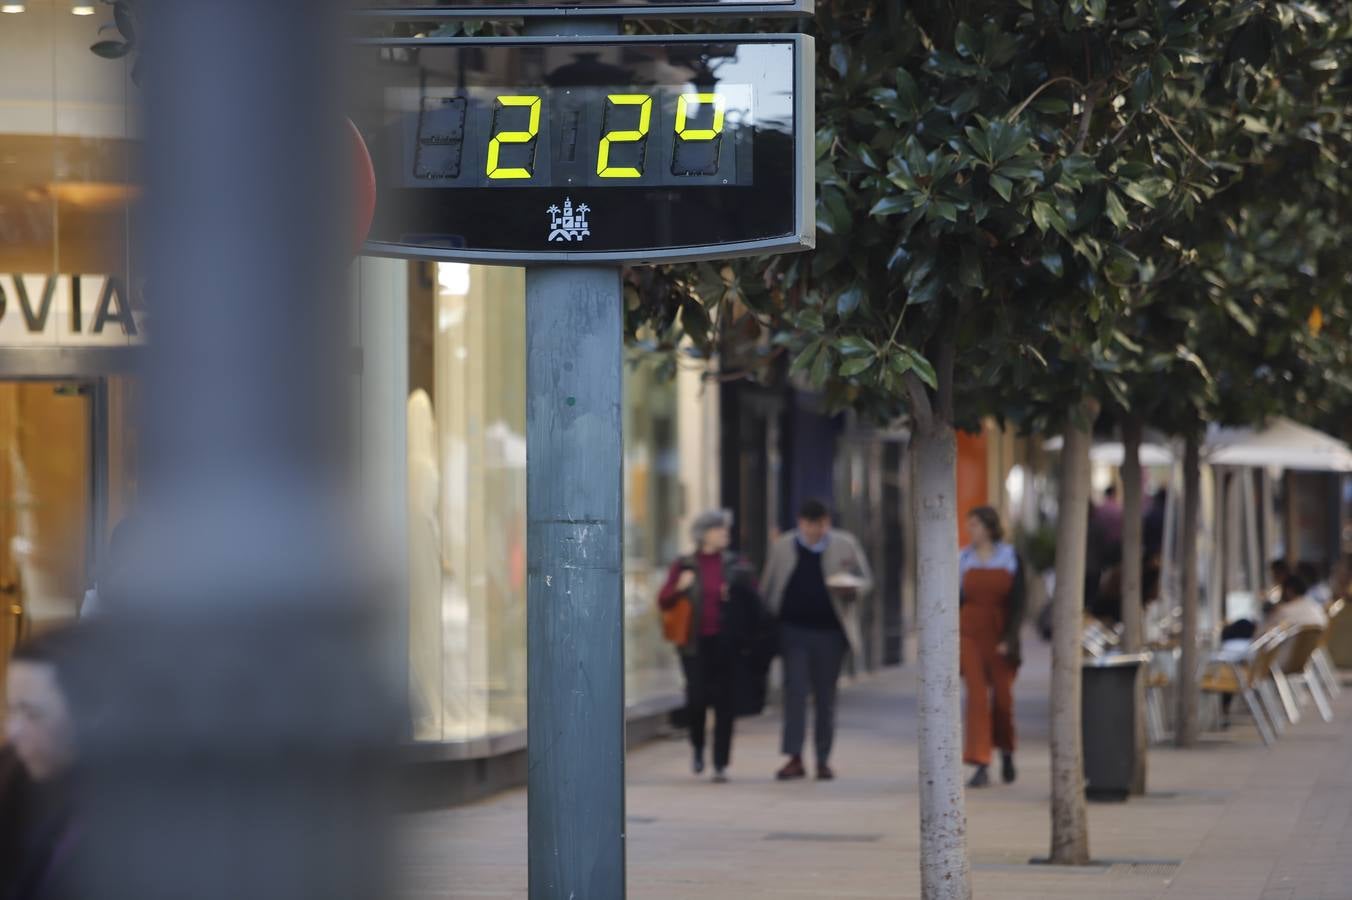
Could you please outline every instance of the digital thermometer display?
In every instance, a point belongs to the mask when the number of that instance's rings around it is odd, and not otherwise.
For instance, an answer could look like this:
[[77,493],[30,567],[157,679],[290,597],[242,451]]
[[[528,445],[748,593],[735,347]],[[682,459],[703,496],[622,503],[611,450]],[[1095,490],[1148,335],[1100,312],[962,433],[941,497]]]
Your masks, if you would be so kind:
[[370,149],[377,180],[377,204],[366,252],[474,261],[698,259],[809,248],[813,234],[811,39],[802,35],[726,36],[656,36],[376,40],[358,43],[351,115]]

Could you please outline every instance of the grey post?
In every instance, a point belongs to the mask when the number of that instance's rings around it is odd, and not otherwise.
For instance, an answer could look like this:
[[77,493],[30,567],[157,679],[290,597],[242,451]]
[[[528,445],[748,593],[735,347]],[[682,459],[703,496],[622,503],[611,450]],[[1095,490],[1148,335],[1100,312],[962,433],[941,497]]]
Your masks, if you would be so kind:
[[622,294],[618,267],[539,267],[527,269],[526,302],[527,356],[528,629],[529,889],[531,900],[616,899],[625,897],[623,521],[622,464]]
[[142,444],[141,521],[132,537],[128,567],[102,604],[101,624],[87,626],[98,655],[75,685],[89,691],[90,715],[80,722],[87,789],[78,870],[86,900],[379,900],[385,898],[382,764],[401,722],[385,701],[396,662],[382,656],[377,594],[347,533],[345,411],[348,388],[345,280],[349,235],[342,209],[351,171],[340,90],[342,36],[337,5],[327,0],[173,0],[138,21],[145,114],[145,200],[135,222],[153,313]]
[[[530,900],[622,900],[625,896],[623,509],[623,301],[619,266],[532,266],[526,272],[527,419],[528,842]],[[615,34],[620,28],[616,19],[572,19],[529,20],[527,34]]]

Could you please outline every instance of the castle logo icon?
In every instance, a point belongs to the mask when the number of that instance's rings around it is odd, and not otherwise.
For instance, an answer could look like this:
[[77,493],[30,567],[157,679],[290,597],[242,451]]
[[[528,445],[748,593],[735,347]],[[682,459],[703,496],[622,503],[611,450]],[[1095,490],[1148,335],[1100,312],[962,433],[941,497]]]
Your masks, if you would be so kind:
[[552,205],[546,210],[550,217],[550,225],[549,242],[575,241],[580,242],[590,235],[588,215],[591,211],[590,207],[584,203],[574,207],[571,198],[566,198],[561,210],[558,205]]

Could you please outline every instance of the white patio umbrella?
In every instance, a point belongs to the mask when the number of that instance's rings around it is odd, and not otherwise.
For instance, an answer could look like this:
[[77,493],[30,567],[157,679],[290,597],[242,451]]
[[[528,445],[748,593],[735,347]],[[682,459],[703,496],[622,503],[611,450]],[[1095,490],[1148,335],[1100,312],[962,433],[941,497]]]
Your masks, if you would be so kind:
[[[1120,467],[1123,463],[1125,454],[1124,447],[1120,441],[1103,441],[1094,443],[1090,452],[1090,458],[1093,463]],[[1140,447],[1139,456],[1141,465],[1147,467],[1160,467],[1172,465],[1174,458],[1171,448],[1161,443],[1143,442]],[[1054,452],[1062,450],[1063,438],[1058,436],[1043,442],[1044,449]]]
[[1204,449],[1204,459],[1210,465],[1334,472],[1352,472],[1352,451],[1346,443],[1317,430],[1284,418],[1275,418],[1262,429],[1240,428],[1222,428],[1211,431]]

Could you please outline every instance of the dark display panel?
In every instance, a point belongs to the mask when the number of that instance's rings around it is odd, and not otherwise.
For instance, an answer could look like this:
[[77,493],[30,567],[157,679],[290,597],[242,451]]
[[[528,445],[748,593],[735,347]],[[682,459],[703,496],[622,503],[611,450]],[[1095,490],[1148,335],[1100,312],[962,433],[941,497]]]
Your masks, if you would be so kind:
[[558,184],[634,186],[751,185],[754,93],[749,85],[722,85],[709,92],[678,85],[566,87],[528,91],[518,87],[408,89],[394,95],[405,122],[404,150],[398,173],[390,172],[391,181],[402,180],[404,187],[447,188],[484,187],[533,187]]
[[646,7],[707,9],[717,11],[725,8],[734,11],[740,8],[757,7],[782,7],[807,10],[812,8],[802,0],[422,0],[416,3],[405,0],[359,0],[357,6],[371,9],[405,11],[460,9],[476,10],[483,14],[491,14],[494,9],[508,8],[549,11],[573,9],[615,9],[627,11]]
[[810,242],[802,166],[809,164],[798,129],[804,97],[800,96],[804,37],[675,38],[501,39],[367,42],[358,47],[357,92],[352,116],[371,149],[379,193],[370,242],[375,253],[410,247],[445,259],[589,254],[608,259],[671,256],[720,245],[762,243],[767,250],[800,248]]

